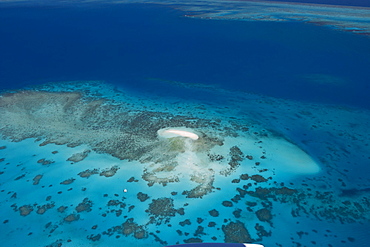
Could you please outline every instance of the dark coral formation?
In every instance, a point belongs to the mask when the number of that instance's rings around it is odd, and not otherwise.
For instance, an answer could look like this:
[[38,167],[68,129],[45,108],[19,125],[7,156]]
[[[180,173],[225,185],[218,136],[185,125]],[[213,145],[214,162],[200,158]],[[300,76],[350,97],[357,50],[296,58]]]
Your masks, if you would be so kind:
[[164,246],[168,245],[167,241],[162,240],[162,239],[152,232],[150,232],[149,235],[153,236],[155,241],[158,242],[163,246]]
[[143,180],[144,180],[148,182],[148,186],[152,186],[156,183],[161,184],[164,186],[165,186],[169,183],[179,182],[179,181],[178,177],[171,176],[161,177],[157,176],[156,174],[160,172],[166,171],[168,172],[173,170],[175,166],[173,165],[175,164],[165,164],[151,172],[149,172],[146,170],[145,169],[142,176]]
[[91,211],[92,203],[93,205],[92,201],[87,198],[84,198],[83,202],[79,203],[77,207],[76,205],[76,208],[75,208],[77,212],[81,212],[84,211],[89,212]]
[[[320,192],[316,191],[316,195],[314,197],[310,191],[302,191],[296,197],[292,197],[290,201],[294,202],[296,207],[294,207],[291,213],[293,217],[298,217],[304,215],[308,216],[313,217],[320,220],[325,220],[329,222],[334,222],[343,224],[348,223],[352,223],[357,222],[362,220],[366,220],[366,215],[370,210],[370,200],[367,196],[359,197],[354,200],[349,201],[344,198],[338,203],[337,199],[334,199],[334,193],[331,191]],[[310,208],[307,208],[306,204],[310,204]]]
[[210,209],[209,214],[214,217],[218,217],[219,216],[219,212],[215,209],[212,210],[211,211]]
[[257,175],[252,175],[250,178],[250,179],[255,181],[256,182],[260,183],[261,182],[265,182],[269,180],[260,175],[256,174]]
[[181,222],[179,222],[179,225],[183,226],[187,225],[191,225],[191,221],[188,219],[185,220]]
[[215,161],[220,161],[224,159],[224,156],[223,156],[219,154],[208,154],[208,156],[210,160],[210,161],[214,162]]
[[221,174],[227,176],[234,172],[240,165],[240,162],[244,160],[243,152],[241,151],[239,147],[235,146],[234,146],[230,148],[230,153],[231,159],[228,164],[229,165],[226,169],[221,172]]
[[143,202],[150,198],[147,194],[140,192],[137,194],[137,198],[142,202]]
[[18,180],[23,178],[27,175],[25,174],[23,174],[19,176],[14,179],[14,180]]
[[164,197],[163,198],[155,199],[152,200],[152,203],[149,204],[149,206],[148,210],[149,214],[153,215],[157,217],[174,217],[177,211],[174,207],[173,200],[174,199]]
[[118,166],[114,166],[110,168],[108,168],[104,170],[99,174],[100,176],[111,177],[115,175],[116,173],[120,168]]
[[74,182],[76,180],[74,178],[70,178],[70,179],[65,180],[60,183],[60,184],[64,185],[68,185]]
[[20,207],[19,206],[19,211],[21,216],[26,216],[30,214],[33,210],[33,207],[30,205],[25,205]]
[[125,208],[126,206],[126,204],[125,203],[118,200],[110,200],[109,202],[108,200],[107,206],[120,206],[121,208]]
[[194,234],[194,236],[198,236],[205,235],[207,234],[204,232],[204,227],[200,226],[198,226]]
[[216,226],[216,223],[214,222],[209,222],[208,227],[212,227]]
[[94,242],[99,241],[101,237],[101,234],[95,234],[97,235],[92,234],[88,236],[87,235],[87,239],[88,239]]
[[228,207],[232,207],[233,205],[233,203],[229,201],[223,201],[222,204],[223,206]]
[[55,162],[56,161],[48,160],[43,158],[43,159],[38,160],[37,163],[44,165],[49,165]]
[[38,185],[43,176],[44,175],[39,174],[41,175],[36,175],[33,179],[34,183],[33,181],[33,185]]
[[58,207],[57,211],[61,213],[62,213],[68,208],[65,206],[61,206],[59,207]]
[[107,230],[102,233],[104,235],[108,235],[110,236],[114,234],[112,233],[116,233],[121,234],[127,236],[133,235],[136,239],[143,239],[148,237],[148,233],[143,226],[141,226],[136,223],[135,223],[133,218],[130,218],[126,220],[122,225],[116,226]]
[[257,234],[261,240],[263,237],[267,237],[271,236],[271,231],[267,232],[263,226],[257,223],[255,227],[256,231],[257,229]]
[[258,187],[254,190],[256,191],[247,191],[246,193],[250,195],[251,196],[259,198],[264,200],[270,198],[282,197],[287,196],[291,196],[298,192],[296,191],[298,190],[288,188],[288,187],[283,186],[285,187],[277,188],[273,188],[275,187],[269,188]]
[[84,178],[88,178],[92,175],[97,174],[99,174],[99,170],[97,169],[90,170],[88,169],[79,173],[78,174],[79,176]]
[[127,182],[137,182],[140,180],[133,178],[135,177],[132,177],[128,179]]
[[185,190],[182,194],[187,195],[187,198],[201,198],[205,195],[211,192],[212,192],[214,179],[214,176],[210,177],[209,176],[209,180],[203,183],[202,183],[189,191]]
[[257,217],[260,221],[265,222],[271,222],[272,218],[273,218],[271,212],[267,208],[263,208],[257,211],[256,212]]
[[242,209],[241,211],[241,209],[237,209],[233,211],[233,214],[235,218],[240,218],[241,216]]
[[84,178],[88,178],[93,175],[98,174],[101,176],[107,177],[111,177],[115,175],[116,173],[120,168],[117,166],[113,166],[109,168],[107,168],[105,169],[100,172],[100,169],[91,169],[93,170],[88,169],[77,174],[81,177]]
[[72,156],[67,159],[67,161],[71,161],[75,163],[79,162],[85,159],[91,151],[92,150],[86,150],[80,153],[76,153],[72,155]]
[[[118,217],[122,215],[124,209],[126,208],[127,204],[122,201],[118,200],[109,200],[107,204],[109,211],[107,211],[107,213],[105,213],[102,214],[103,217],[106,217],[107,214],[108,213],[116,213],[114,214]],[[128,212],[130,212],[134,207],[132,204],[128,209]],[[124,199],[125,198],[121,199],[124,200]]]
[[67,216],[64,218],[64,221],[70,223],[74,221],[76,221],[80,219],[80,215],[76,214],[71,214]]
[[225,237],[224,241],[227,243],[244,243],[251,242],[253,241],[248,231],[243,223],[239,221],[235,221],[237,222],[230,222],[229,224],[225,225],[222,226],[222,230],[224,233]]
[[198,238],[188,238],[190,239],[185,239],[184,242],[187,243],[201,243],[204,241],[202,239]]
[[55,206],[52,202],[51,204],[47,204],[40,206],[38,206],[38,208],[36,212],[38,214],[43,214],[49,209],[53,208]]

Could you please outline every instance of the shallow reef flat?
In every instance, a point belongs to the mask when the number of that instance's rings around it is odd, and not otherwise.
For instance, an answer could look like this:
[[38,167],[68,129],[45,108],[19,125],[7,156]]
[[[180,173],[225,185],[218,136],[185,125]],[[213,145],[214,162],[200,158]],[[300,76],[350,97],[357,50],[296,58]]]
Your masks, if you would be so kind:
[[[257,1],[253,0],[229,1],[225,0],[211,1],[207,0],[193,1],[171,0],[159,1],[136,0],[135,3],[148,3],[168,5],[186,12],[188,17],[212,19],[237,20],[254,21],[275,21],[279,22],[292,21],[296,21],[331,27],[339,30],[351,32],[363,35],[370,35],[370,8],[364,7],[341,6],[333,5],[299,3],[279,1]],[[111,3],[125,3],[128,1],[124,0],[122,1],[111,1]]]
[[361,246],[366,242],[370,216],[370,178],[366,172],[370,152],[367,126],[370,116],[368,110],[297,102],[223,90],[216,87],[199,87],[190,84],[176,83],[180,90],[196,90],[215,97],[215,101],[199,101],[160,97],[153,94],[138,94],[100,82],[63,82],[3,93],[0,97],[0,113],[2,117],[0,124],[0,156],[1,214],[0,231],[4,243],[9,246],[90,246],[94,244],[105,246],[142,246],[146,244],[161,246],[179,243],[204,242],[261,242],[268,246],[290,246],[294,245],[317,246],[348,246],[349,242]]
[[[368,7],[325,4],[307,3],[276,1],[242,0],[193,0],[191,1],[177,0],[110,0],[103,3],[106,4],[157,4],[184,11],[186,17],[211,19],[232,20],[257,21],[289,22],[303,22],[332,28],[343,31],[369,36],[370,34],[370,8]],[[86,5],[101,4],[101,0],[92,0],[88,1],[71,1],[37,2],[38,5],[73,5],[80,4],[81,6]],[[19,1],[9,0],[1,4],[9,4],[7,5],[18,4],[31,5],[35,4],[36,0],[30,1]]]

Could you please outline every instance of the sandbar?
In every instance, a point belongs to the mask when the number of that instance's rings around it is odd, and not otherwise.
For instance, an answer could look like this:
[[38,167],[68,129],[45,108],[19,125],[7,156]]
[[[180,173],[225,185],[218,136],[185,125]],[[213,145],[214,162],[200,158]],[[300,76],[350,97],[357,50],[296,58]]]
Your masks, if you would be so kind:
[[167,129],[167,128],[165,129],[161,129],[157,132],[160,137],[169,138],[177,137],[180,136],[189,138],[195,140],[199,139],[199,137],[197,134],[193,133],[191,129],[187,128],[173,128]]

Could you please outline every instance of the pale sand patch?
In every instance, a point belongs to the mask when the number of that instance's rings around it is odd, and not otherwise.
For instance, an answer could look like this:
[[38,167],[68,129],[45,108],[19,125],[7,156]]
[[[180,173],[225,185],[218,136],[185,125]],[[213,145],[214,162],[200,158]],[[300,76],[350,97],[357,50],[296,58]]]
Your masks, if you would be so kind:
[[314,174],[320,172],[320,166],[304,151],[300,148],[294,144],[284,139],[280,138],[269,138],[263,140],[263,147],[266,153],[267,160],[272,160],[273,164],[276,171],[283,171],[288,173],[303,174]]
[[158,132],[157,132],[160,137],[167,138],[171,138],[180,136],[189,138],[195,140],[199,139],[199,137],[197,134],[193,133],[193,130],[189,128],[181,127],[179,128],[167,128],[158,130]]

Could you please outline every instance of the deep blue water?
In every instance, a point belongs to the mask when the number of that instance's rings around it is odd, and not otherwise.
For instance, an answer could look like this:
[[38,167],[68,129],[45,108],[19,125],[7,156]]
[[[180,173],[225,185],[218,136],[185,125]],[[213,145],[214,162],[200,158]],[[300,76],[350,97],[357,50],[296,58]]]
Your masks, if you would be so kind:
[[[67,7],[4,7],[0,7],[0,88],[5,89],[19,88],[27,85],[53,81],[76,80],[103,80],[141,91],[151,91],[156,90],[158,94],[168,94],[169,90],[165,84],[156,84],[155,80],[146,80],[149,78],[215,85],[225,89],[250,92],[288,99],[348,105],[370,108],[369,92],[370,38],[300,23],[249,22],[190,19],[183,17],[183,13],[163,6],[139,5]],[[332,81],[308,80],[310,75],[324,74],[324,78],[336,78]],[[171,94],[182,97],[190,97],[188,90],[171,90]]]

